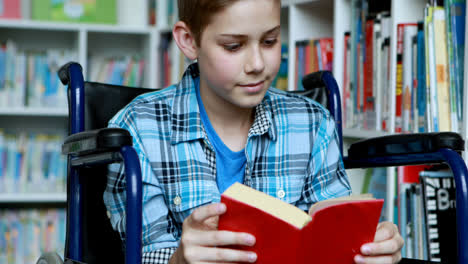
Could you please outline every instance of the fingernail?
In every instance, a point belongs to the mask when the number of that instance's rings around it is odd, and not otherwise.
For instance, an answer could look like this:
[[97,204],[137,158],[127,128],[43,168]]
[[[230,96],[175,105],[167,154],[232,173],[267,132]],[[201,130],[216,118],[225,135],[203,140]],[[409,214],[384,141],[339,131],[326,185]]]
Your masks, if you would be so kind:
[[222,203],[221,202],[218,206],[218,208],[217,208],[219,213],[223,213],[226,209],[226,205]]
[[251,246],[255,244],[255,237],[251,235],[247,235],[245,238],[245,242],[249,245]]
[[365,246],[362,246],[362,253],[366,254],[370,254],[371,252],[371,247],[367,245],[363,245]]
[[254,253],[249,253],[248,256],[249,262],[255,262],[257,258],[257,255]]
[[364,263],[364,258],[360,255],[356,255],[354,259],[356,263],[360,264],[358,263]]

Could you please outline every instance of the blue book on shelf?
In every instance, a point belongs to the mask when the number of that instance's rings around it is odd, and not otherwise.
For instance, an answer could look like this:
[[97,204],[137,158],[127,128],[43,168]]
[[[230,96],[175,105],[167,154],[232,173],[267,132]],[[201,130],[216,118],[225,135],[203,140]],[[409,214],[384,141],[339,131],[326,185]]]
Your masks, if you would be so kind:
[[5,88],[6,70],[6,51],[0,46],[0,91]]
[[417,97],[418,119],[418,132],[426,132],[426,116],[427,112],[426,105],[426,95],[427,91],[426,80],[426,71],[425,46],[424,31],[422,27],[420,30],[418,25],[417,42]]
[[450,8],[451,18],[452,37],[453,49],[453,53],[455,62],[455,66],[456,88],[458,92],[457,109],[457,117],[459,121],[463,121],[463,108],[462,103],[464,91],[463,92],[464,72],[464,66],[465,32],[466,8],[466,0],[455,0]]

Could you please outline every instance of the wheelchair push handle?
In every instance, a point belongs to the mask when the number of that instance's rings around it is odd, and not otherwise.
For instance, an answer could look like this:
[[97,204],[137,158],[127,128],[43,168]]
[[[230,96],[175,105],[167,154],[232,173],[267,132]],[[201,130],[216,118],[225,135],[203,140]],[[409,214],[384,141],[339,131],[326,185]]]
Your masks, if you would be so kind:
[[82,67],[79,63],[75,62],[69,62],[61,67],[58,71],[58,75],[63,85],[68,85],[70,81],[70,69],[71,65],[77,65],[81,71],[82,73]]

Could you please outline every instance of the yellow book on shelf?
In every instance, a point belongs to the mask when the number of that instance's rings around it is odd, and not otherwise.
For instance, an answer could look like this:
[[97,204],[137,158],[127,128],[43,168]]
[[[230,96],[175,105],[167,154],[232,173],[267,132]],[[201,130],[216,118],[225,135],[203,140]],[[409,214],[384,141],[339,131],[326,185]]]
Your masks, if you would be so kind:
[[445,10],[441,7],[436,7],[433,14],[435,59],[437,89],[439,125],[439,131],[450,131],[451,129],[450,100],[449,87],[449,80],[447,47],[446,32]]

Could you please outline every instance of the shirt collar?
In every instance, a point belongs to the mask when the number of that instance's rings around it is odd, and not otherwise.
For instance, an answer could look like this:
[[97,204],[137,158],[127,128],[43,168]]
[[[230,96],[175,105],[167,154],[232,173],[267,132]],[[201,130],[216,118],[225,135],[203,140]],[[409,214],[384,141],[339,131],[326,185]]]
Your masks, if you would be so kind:
[[[201,139],[207,139],[206,133],[203,127],[199,111],[199,107],[196,96],[195,81],[199,76],[199,69],[197,63],[193,63],[188,67],[176,89],[174,96],[174,102],[172,112],[172,128],[171,143],[175,144],[183,142]],[[260,105],[256,106],[254,123],[250,129],[248,137],[255,136],[259,136],[267,133],[272,140],[276,140],[276,128],[273,121],[273,113],[271,110],[271,96],[268,90]]]

